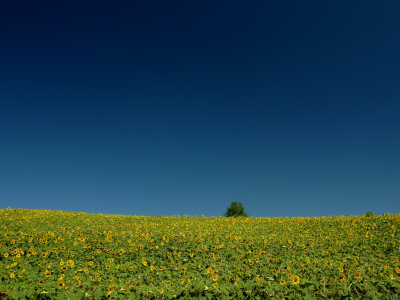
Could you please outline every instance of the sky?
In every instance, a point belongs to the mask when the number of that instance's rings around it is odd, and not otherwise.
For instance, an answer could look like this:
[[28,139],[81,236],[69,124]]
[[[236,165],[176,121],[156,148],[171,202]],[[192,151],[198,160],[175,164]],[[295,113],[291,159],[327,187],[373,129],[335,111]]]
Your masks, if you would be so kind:
[[140,216],[223,216],[232,202],[240,202],[250,217],[279,217],[360,216],[370,211],[377,214],[400,214],[400,0],[362,2],[353,0],[301,1],[217,1],[213,0],[191,1],[3,1],[0,6],[0,209],[15,208]]

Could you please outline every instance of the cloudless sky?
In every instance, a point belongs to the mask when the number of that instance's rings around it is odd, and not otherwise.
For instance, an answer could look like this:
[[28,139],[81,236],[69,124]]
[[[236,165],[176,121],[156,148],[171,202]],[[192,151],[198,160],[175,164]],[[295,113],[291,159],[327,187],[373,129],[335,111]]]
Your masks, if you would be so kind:
[[0,5],[0,207],[145,216],[222,216],[232,202],[241,202],[250,217],[301,217],[376,214],[400,212],[400,0],[376,1],[334,0],[320,1],[210,1],[95,1],[82,1],[3,1]]

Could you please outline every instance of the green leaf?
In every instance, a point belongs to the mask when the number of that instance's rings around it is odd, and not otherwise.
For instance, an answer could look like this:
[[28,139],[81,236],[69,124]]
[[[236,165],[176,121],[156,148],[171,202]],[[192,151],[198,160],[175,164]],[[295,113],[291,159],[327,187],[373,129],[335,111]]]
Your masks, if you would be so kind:
[[63,293],[59,293],[58,295],[57,293],[57,299],[59,300],[63,300],[67,299],[67,295]]
[[282,286],[280,285],[274,285],[273,288],[275,291],[281,291],[282,290]]
[[165,293],[164,293],[167,298],[168,296],[168,299],[172,299],[173,297],[173,293],[169,291],[165,291]]
[[98,288],[98,289],[95,290],[94,294],[96,298],[97,299],[101,298],[103,295],[103,291],[100,291],[102,290]]
[[226,285],[226,289],[227,287],[228,291],[233,292],[234,291],[234,287],[232,283],[230,282],[229,281]]
[[7,291],[7,295],[12,296],[10,297],[16,298],[16,290],[12,290],[10,291],[11,290]]
[[30,299],[34,298],[38,295],[37,294],[34,289],[30,288],[29,288],[25,290],[25,295]]
[[304,298],[304,300],[313,300],[314,299],[311,295],[307,294],[306,295]]

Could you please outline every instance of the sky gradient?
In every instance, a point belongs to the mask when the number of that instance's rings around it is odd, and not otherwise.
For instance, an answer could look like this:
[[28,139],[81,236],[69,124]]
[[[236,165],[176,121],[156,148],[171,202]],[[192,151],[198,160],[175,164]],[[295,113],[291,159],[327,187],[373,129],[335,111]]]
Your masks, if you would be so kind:
[[0,207],[144,216],[222,216],[233,201],[241,202],[250,217],[301,217],[376,214],[400,214],[400,1],[249,1],[90,1],[3,1],[0,9]]

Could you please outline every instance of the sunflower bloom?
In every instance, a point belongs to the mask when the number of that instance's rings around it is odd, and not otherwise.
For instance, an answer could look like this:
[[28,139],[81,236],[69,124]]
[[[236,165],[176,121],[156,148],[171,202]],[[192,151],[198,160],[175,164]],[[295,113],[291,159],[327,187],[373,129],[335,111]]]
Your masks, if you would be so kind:
[[74,267],[74,262],[72,260],[68,260],[67,263],[67,265],[71,266],[69,267]]
[[294,276],[293,279],[293,283],[295,284],[299,284],[300,280],[301,279],[297,276]]

